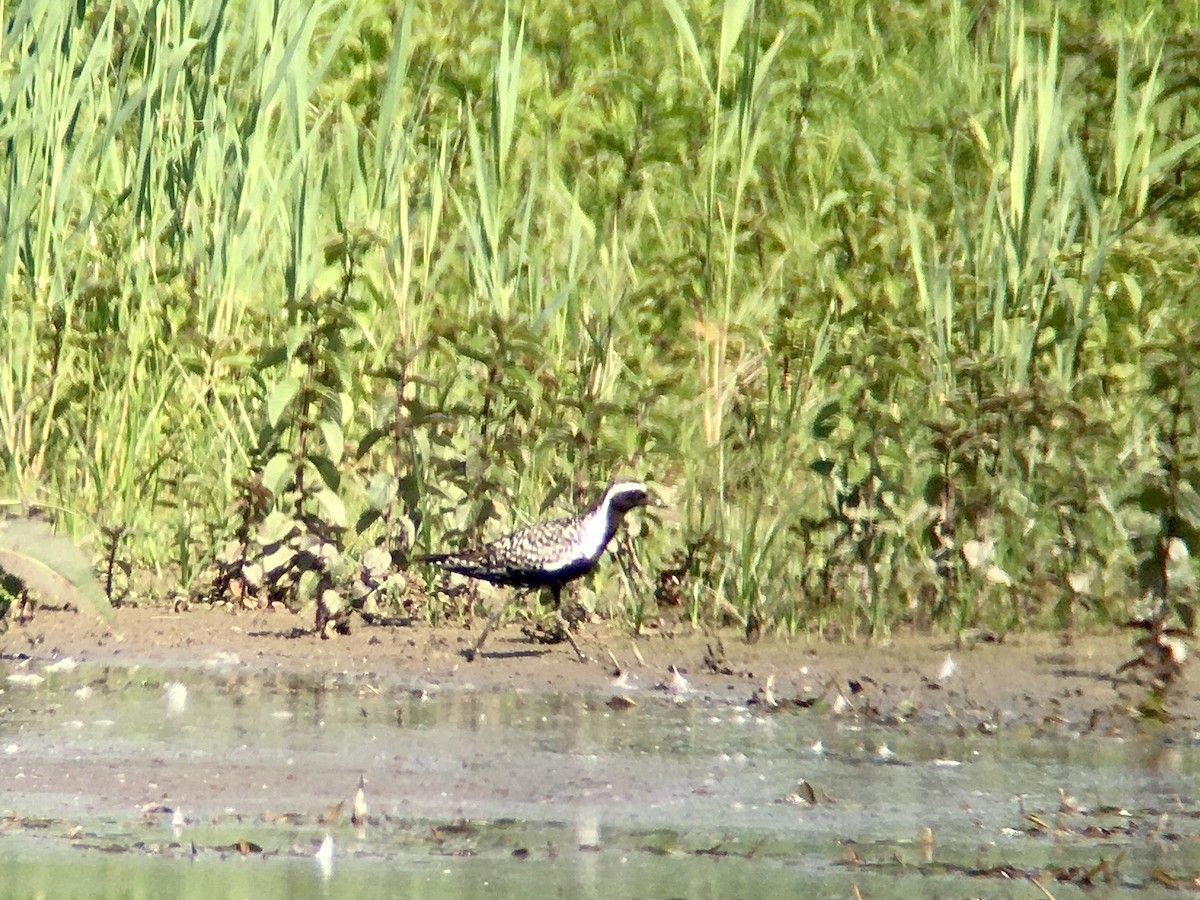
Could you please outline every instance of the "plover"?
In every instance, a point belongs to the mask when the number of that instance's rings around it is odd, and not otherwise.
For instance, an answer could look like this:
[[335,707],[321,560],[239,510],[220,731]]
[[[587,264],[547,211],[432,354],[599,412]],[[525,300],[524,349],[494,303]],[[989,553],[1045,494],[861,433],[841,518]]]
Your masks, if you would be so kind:
[[[582,662],[586,660],[558,611],[563,587],[593,570],[626,513],[650,501],[646,486],[639,482],[622,481],[611,484],[600,499],[582,515],[533,524],[472,550],[428,555],[423,560],[446,570],[499,585],[528,589],[549,588],[563,633]],[[490,617],[468,658],[474,658],[498,620],[499,610]]]

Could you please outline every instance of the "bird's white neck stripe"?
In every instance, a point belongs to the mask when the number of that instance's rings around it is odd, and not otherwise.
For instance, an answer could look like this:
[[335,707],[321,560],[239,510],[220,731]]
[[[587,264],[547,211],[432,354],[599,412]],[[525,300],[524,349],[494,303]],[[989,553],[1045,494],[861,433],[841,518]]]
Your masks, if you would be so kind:
[[569,548],[565,548],[559,558],[548,563],[545,567],[548,571],[556,571],[577,564],[583,560],[594,560],[598,558],[611,538],[610,517],[609,505],[606,497],[605,502],[582,519],[577,541]]
[[614,515],[612,505],[613,497],[635,489],[644,490],[640,484],[623,482],[610,486],[599,503],[579,521],[579,530],[573,545],[564,549],[557,559],[546,562],[545,569],[551,572],[558,571],[578,564],[586,560],[594,563],[606,547],[616,530],[619,519],[623,517],[623,512]]
[[593,559],[599,556],[611,537],[610,519],[611,515],[607,497],[605,502],[585,519],[581,533],[579,548],[584,556]]

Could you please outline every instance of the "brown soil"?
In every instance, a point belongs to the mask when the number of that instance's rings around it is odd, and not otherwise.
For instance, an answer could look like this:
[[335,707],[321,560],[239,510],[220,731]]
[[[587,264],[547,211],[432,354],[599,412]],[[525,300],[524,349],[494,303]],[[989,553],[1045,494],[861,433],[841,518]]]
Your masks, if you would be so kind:
[[[306,630],[309,623],[286,612],[240,613],[204,608],[178,613],[153,608],[117,610],[114,631],[84,614],[43,608],[30,623],[12,624],[0,638],[0,675],[10,662],[32,657],[35,664],[69,656],[80,662],[146,664],[167,668],[196,668],[221,653],[244,664],[313,676],[367,677],[385,682],[494,690],[514,688],[551,691],[613,690],[615,661],[633,688],[687,691],[691,696],[741,704],[774,699],[782,709],[816,702],[832,711],[887,722],[928,721],[984,730],[1014,724],[1076,732],[1126,733],[1139,727],[1135,707],[1147,697],[1147,688],[1116,670],[1134,654],[1130,633],[1078,637],[1069,647],[1050,634],[1017,634],[1000,641],[958,647],[950,637],[900,636],[884,644],[838,644],[769,638],[750,646],[736,633],[637,638],[604,625],[586,625],[580,643],[593,662],[581,665],[566,645],[533,644],[514,625],[497,630],[479,660],[467,662],[461,653],[475,642],[475,632],[455,627],[358,625],[348,634],[324,641]],[[1192,729],[1200,715],[1200,698],[1193,674],[1186,670],[1165,701],[1176,727]],[[672,667],[682,673],[686,687],[674,678]]]
[[[365,779],[374,809],[400,816],[438,820],[497,815],[567,821],[585,807],[608,817],[627,817],[628,796],[672,810],[695,826],[695,816],[725,815],[740,802],[748,772],[721,780],[722,797],[715,797],[697,766],[627,770],[625,762],[530,750],[526,734],[456,728],[405,729],[390,720],[408,697],[459,693],[473,710],[482,691],[584,692],[619,709],[626,701],[651,708],[655,690],[673,691],[680,703],[722,707],[756,704],[756,715],[811,716],[838,726],[878,723],[884,729],[1071,739],[1081,734],[1130,736],[1142,731],[1189,740],[1195,729],[1200,703],[1190,672],[1174,686],[1166,707],[1175,718],[1165,731],[1145,724],[1134,709],[1148,691],[1115,671],[1132,653],[1129,634],[1081,637],[1069,648],[1047,635],[1013,635],[1003,642],[957,647],[947,638],[903,636],[885,645],[811,643],[768,638],[750,646],[736,634],[639,638],[596,624],[586,626],[579,643],[594,661],[581,665],[567,646],[531,644],[515,625],[499,630],[475,663],[461,657],[477,636],[465,628],[356,625],[351,634],[324,641],[307,631],[307,622],[286,612],[240,613],[203,608],[177,613],[161,609],[120,609],[115,616],[116,633],[84,614],[43,608],[30,623],[12,624],[0,638],[0,724],[23,703],[31,724],[8,735],[0,759],[0,831],[24,828],[22,816],[49,817],[58,823],[44,833],[71,835],[81,815],[112,822],[127,842],[142,809],[150,820],[182,807],[202,820],[239,822],[245,814],[273,823],[280,811],[312,824]],[[277,687],[281,675],[354,690],[364,722],[387,723],[385,744],[356,737],[339,744],[338,764],[331,773],[323,724],[299,722],[286,764],[279,755],[231,747],[229,752],[193,752],[187,742],[195,721],[184,719],[175,744],[112,751],[103,726],[67,728],[51,715],[44,691],[23,688],[20,681],[67,657],[84,665],[151,668],[163,683],[188,670],[207,669],[241,699],[229,717],[267,715],[269,706],[254,706],[252,686]]]

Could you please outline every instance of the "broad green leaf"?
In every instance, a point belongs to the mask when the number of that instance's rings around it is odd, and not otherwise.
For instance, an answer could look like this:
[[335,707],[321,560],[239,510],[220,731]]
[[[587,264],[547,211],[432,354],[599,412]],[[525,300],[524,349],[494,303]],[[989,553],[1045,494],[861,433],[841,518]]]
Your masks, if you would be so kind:
[[263,470],[262,479],[264,488],[277,498],[283,491],[295,472],[293,456],[290,452],[284,451],[277,454],[269,460]]
[[841,407],[837,401],[829,401],[818,412],[813,421],[812,432],[815,439],[822,440],[826,439],[835,431]]
[[372,525],[381,519],[381,514],[379,510],[371,508],[366,508],[360,515],[358,519],[355,523],[354,530],[356,534],[362,534]]
[[314,454],[309,457],[308,461],[317,472],[325,485],[332,490],[336,491],[340,489],[341,475],[337,467],[331,460],[324,456]]
[[368,484],[366,495],[368,503],[373,510],[384,510],[396,497],[398,489],[398,481],[395,476],[384,472],[377,472],[371,478]]
[[300,383],[297,378],[289,376],[282,379],[274,385],[267,399],[268,420],[272,428],[276,427],[289,406],[295,398],[299,391]]
[[1157,515],[1167,511],[1170,505],[1170,499],[1164,489],[1156,485],[1147,485],[1137,494],[1136,503],[1141,510]]
[[393,433],[391,428],[386,429],[380,428],[371,428],[361,437],[358,443],[355,454],[355,459],[362,459],[374,446],[379,440]]
[[318,601],[326,614],[331,616],[340,612],[344,608],[345,603],[340,593],[332,589],[327,589],[322,591]]
[[323,488],[314,495],[318,504],[324,512],[326,520],[335,527],[342,528],[347,527],[347,519],[344,503],[336,493],[328,488]]
[[828,477],[833,473],[835,466],[834,461],[821,459],[813,461],[809,464],[809,468],[817,474],[823,477]]
[[273,548],[264,553],[260,560],[265,575],[274,579],[286,568],[291,565],[297,555],[296,550],[288,543],[271,545]]
[[375,577],[385,576],[392,566],[391,554],[382,547],[375,546],[368,549],[362,556],[362,565]]
[[297,522],[290,516],[278,510],[274,510],[268,514],[260,524],[257,531],[257,539],[260,547],[267,547],[286,542],[296,535],[300,529]]
[[342,428],[338,423],[326,420],[321,420],[319,426],[326,448],[329,459],[335,465],[342,460],[344,452],[344,434]]
[[112,618],[111,607],[84,554],[67,538],[57,535],[44,522],[28,519],[13,519],[0,522],[0,568],[19,579],[33,592],[57,602],[70,602],[79,607],[89,607],[98,615],[111,622]]

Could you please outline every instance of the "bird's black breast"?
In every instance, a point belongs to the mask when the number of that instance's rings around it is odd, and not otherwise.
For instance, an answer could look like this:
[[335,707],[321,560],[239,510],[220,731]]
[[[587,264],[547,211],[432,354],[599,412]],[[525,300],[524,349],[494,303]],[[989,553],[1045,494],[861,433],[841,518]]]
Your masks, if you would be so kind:
[[590,560],[580,559],[563,568],[551,571],[547,569],[503,566],[497,566],[485,572],[475,570],[469,574],[498,585],[529,588],[551,587],[565,584],[585,575],[593,569],[595,564]]

